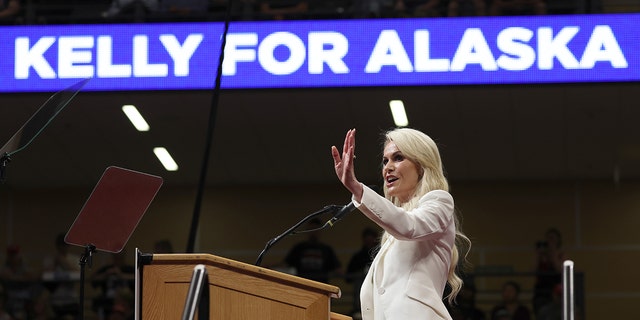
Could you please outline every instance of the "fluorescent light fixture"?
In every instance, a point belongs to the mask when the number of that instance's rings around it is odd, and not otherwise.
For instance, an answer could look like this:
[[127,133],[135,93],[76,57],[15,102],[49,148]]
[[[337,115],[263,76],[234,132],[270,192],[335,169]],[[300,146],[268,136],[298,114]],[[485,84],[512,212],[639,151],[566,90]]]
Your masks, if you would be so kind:
[[402,100],[390,100],[389,104],[394,121],[395,125],[399,127],[404,127],[408,125],[408,119],[405,110],[404,105]]
[[148,124],[142,116],[134,105],[123,105],[122,110],[134,126],[138,131],[149,131],[150,128]]
[[153,150],[156,156],[168,172],[169,171],[176,171],[178,170],[178,166],[169,153],[164,147],[157,147],[153,149]]

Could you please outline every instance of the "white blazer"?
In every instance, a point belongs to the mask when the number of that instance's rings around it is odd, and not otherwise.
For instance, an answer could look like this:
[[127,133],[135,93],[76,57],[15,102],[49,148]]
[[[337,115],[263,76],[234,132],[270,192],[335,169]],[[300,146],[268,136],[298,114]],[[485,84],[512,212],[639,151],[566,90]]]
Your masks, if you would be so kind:
[[360,203],[353,200],[359,210],[389,233],[390,237],[383,243],[368,272],[361,289],[360,295],[362,316],[364,320],[377,320],[452,319],[442,300],[451,261],[452,248],[455,244],[454,200],[447,191],[437,190],[429,192],[420,199],[418,208],[408,211],[398,207],[363,184],[364,192]]

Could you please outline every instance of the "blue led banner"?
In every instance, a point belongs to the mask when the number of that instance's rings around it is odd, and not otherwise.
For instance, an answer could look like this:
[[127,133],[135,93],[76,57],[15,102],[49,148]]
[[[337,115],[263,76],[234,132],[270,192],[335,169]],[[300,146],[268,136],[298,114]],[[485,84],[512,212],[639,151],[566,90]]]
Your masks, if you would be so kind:
[[[260,22],[232,22],[227,37],[222,83],[222,88],[283,88],[306,87],[396,86],[534,83],[614,82],[640,81],[640,14],[612,14],[608,15],[571,15],[555,16],[352,20],[278,21]],[[42,26],[0,26],[0,92],[55,91],[85,78],[92,78],[84,90],[173,90],[213,88],[217,69],[223,23],[126,24]]]

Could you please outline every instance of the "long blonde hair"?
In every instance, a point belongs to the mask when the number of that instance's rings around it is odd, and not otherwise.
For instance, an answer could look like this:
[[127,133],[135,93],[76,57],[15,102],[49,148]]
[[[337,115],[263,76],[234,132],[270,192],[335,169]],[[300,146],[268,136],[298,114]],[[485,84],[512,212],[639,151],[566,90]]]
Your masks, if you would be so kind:
[[[402,203],[395,197],[388,196],[386,185],[384,188],[385,197],[397,205],[408,211],[417,207],[420,197],[432,190],[440,190],[449,191],[449,185],[445,175],[439,151],[437,145],[430,137],[418,130],[407,128],[398,128],[384,133],[385,140],[384,145],[392,141],[396,144],[397,148],[401,151],[405,158],[414,163],[422,170],[421,176],[414,194],[408,202]],[[463,286],[463,282],[456,272],[457,265],[461,258],[465,261],[471,246],[471,241],[460,229],[458,216],[454,214],[456,230],[455,243],[452,249],[451,263],[448,272],[448,277],[447,281],[452,291],[446,297],[451,304]],[[384,242],[389,235],[385,232],[382,241]],[[460,250],[464,250],[464,255],[460,256]]]

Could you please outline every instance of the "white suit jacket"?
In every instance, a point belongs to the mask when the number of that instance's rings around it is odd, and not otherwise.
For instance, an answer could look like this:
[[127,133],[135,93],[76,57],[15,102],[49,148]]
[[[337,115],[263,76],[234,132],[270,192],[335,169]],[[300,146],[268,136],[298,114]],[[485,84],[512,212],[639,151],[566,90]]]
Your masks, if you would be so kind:
[[447,191],[437,190],[429,192],[420,199],[418,208],[408,211],[398,207],[364,185],[364,191],[360,204],[353,199],[359,210],[389,233],[390,237],[383,243],[370,268],[362,286],[360,295],[363,320],[377,320],[452,319],[441,298],[446,284],[455,239],[454,204],[452,196]]

